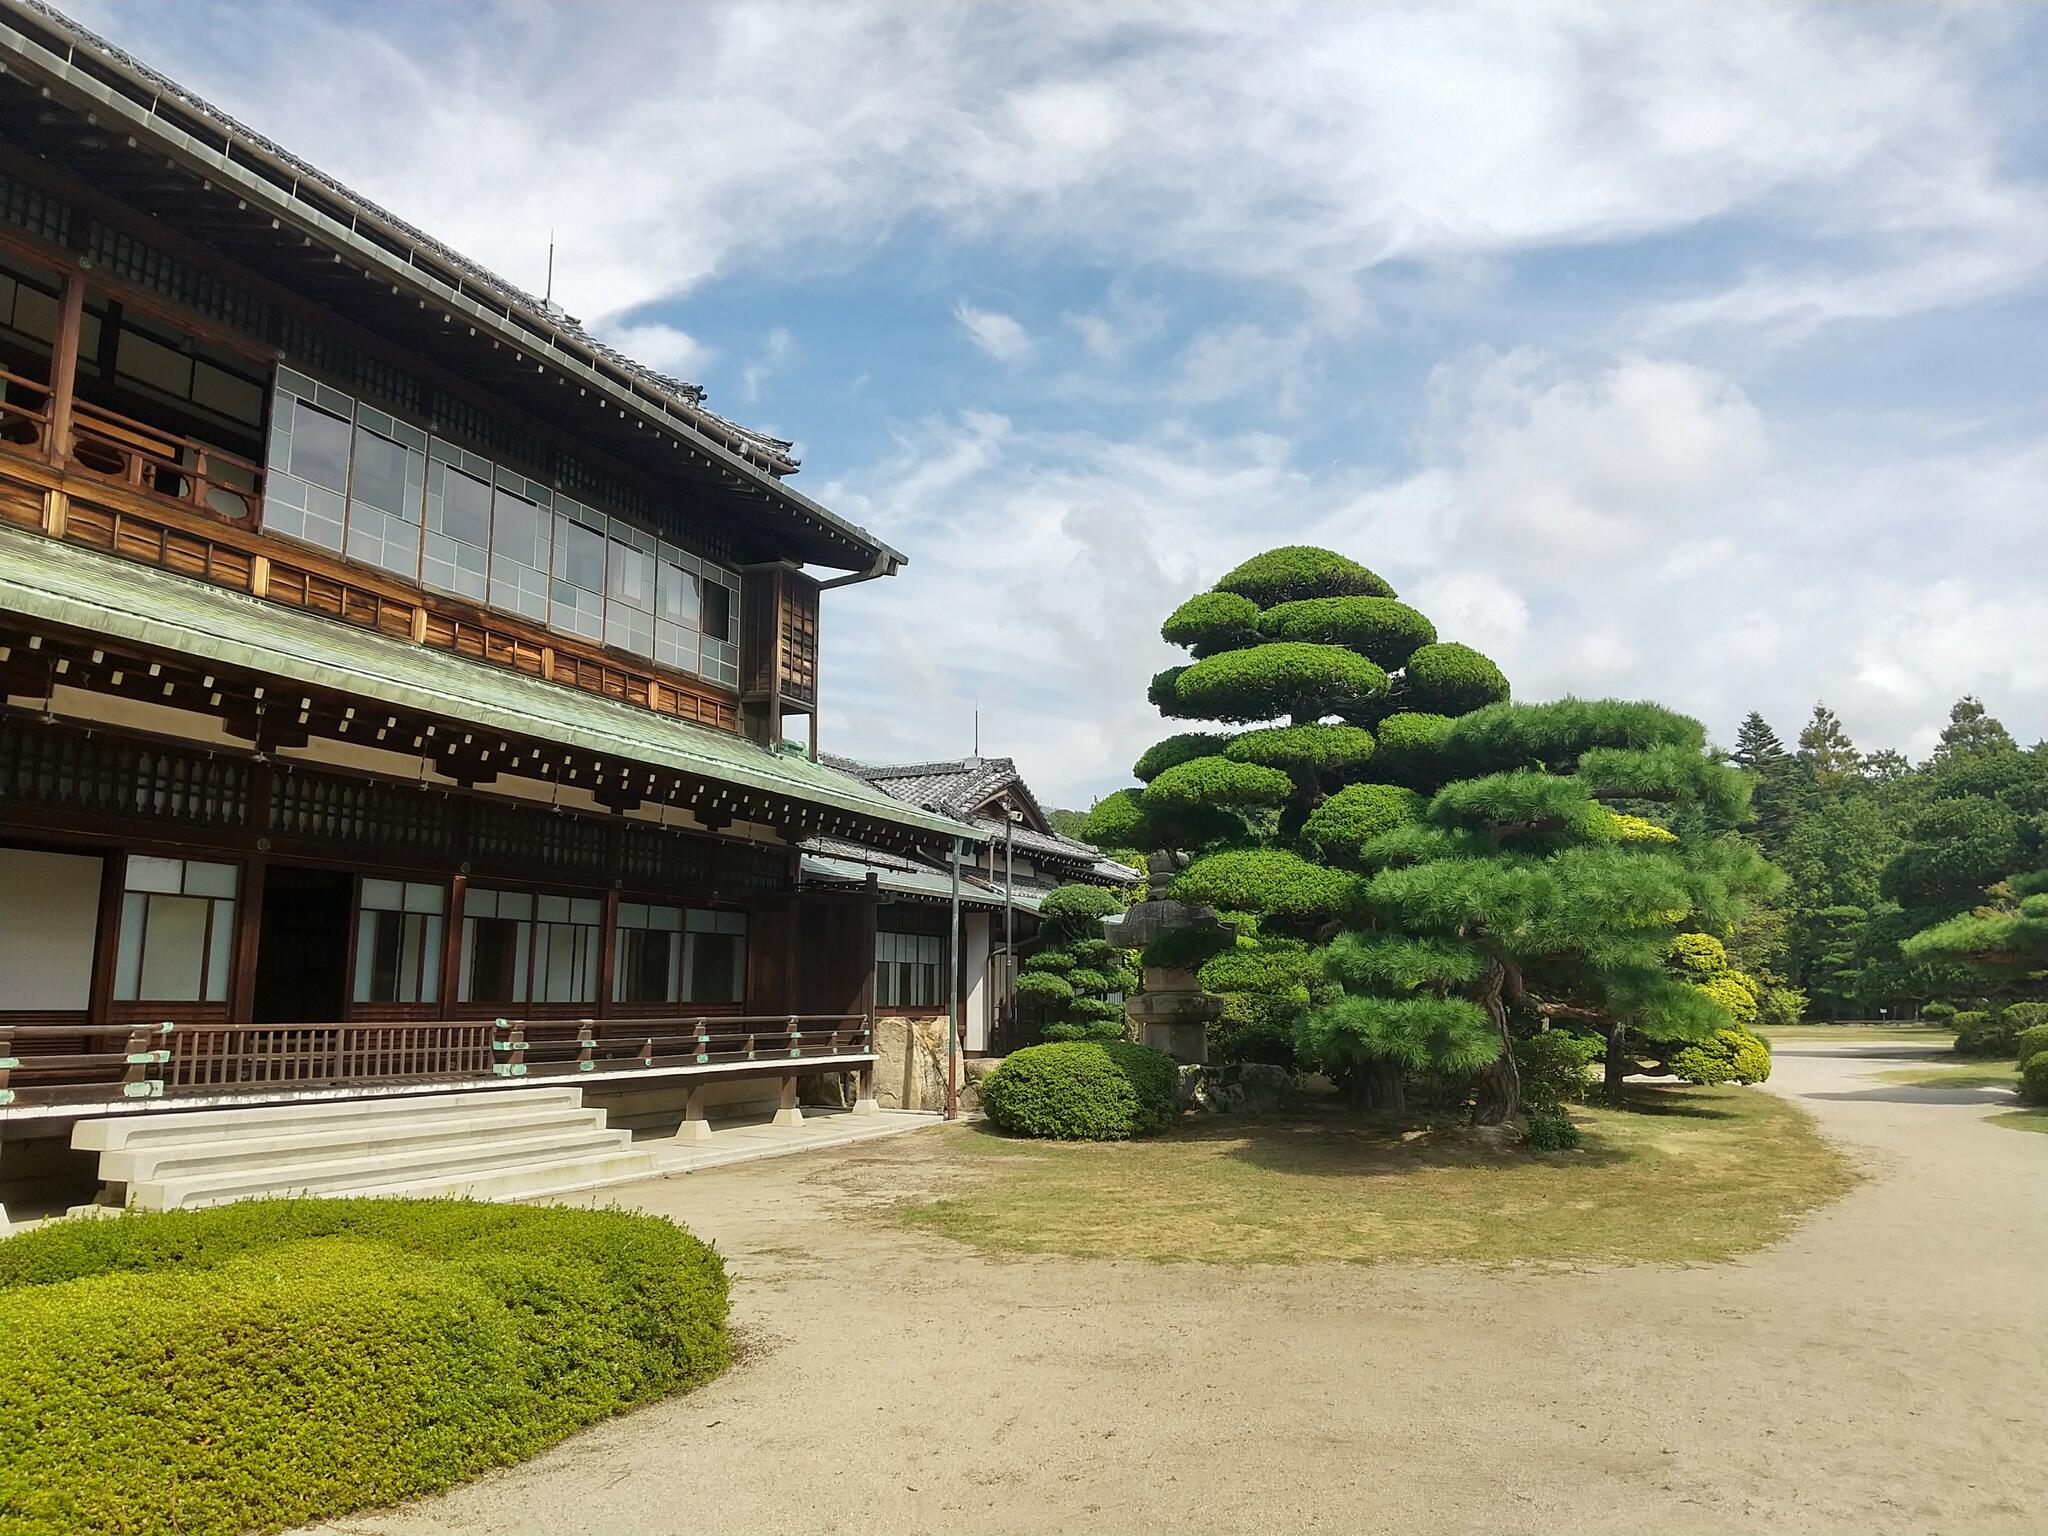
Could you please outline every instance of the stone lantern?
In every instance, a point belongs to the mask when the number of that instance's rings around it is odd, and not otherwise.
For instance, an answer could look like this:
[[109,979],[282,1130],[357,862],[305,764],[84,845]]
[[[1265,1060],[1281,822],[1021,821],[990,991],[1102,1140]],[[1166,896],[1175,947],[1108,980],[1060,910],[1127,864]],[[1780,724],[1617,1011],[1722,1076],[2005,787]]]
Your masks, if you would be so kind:
[[[1207,1059],[1207,1026],[1221,1014],[1225,1001],[1201,988],[1195,964],[1170,967],[1146,966],[1143,992],[1126,999],[1126,1015],[1138,1028],[1141,1043],[1166,1052],[1184,1065],[1205,1066]],[[1208,906],[1155,898],[1136,904],[1120,915],[1102,919],[1105,938],[1121,949],[1143,949],[1164,936],[1185,933],[1210,933],[1223,945],[1235,939],[1238,925],[1221,918]],[[1152,889],[1163,889],[1177,871],[1173,855],[1161,852],[1148,858]]]

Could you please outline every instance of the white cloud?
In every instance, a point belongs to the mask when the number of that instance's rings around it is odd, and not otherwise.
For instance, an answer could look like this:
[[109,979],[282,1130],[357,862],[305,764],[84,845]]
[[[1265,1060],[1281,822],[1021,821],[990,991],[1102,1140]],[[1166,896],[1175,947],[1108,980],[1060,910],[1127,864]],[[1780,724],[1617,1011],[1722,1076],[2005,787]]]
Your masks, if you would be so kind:
[[607,326],[602,330],[603,339],[635,359],[661,372],[688,382],[700,382],[707,367],[716,354],[714,349],[682,330],[664,323]]
[[740,394],[747,403],[756,402],[767,379],[785,367],[796,355],[795,339],[787,327],[775,326],[769,331],[758,354],[743,370]]
[[2032,129],[1986,111],[1977,87],[2027,21],[2022,10],[1789,6],[1754,0],[1715,5],[1331,6],[1312,0],[1222,6],[1053,4],[1020,9],[758,0],[697,6],[683,28],[654,0],[616,6],[596,28],[579,7],[499,6],[410,17],[403,40],[298,0],[239,28],[182,7],[109,4],[93,19],[272,135],[520,281],[539,285],[549,227],[559,229],[556,294],[585,316],[623,315],[748,263],[866,248],[909,222],[1085,259],[1270,279],[1301,291],[1317,314],[1356,323],[1367,303],[1356,279],[1395,259],[1475,271],[1502,254],[1658,234],[1733,215],[1760,215],[1832,252],[1826,272],[1780,262],[1718,296],[1680,298],[1649,319],[1664,328],[1888,314],[2037,280],[2043,213],[2011,150]]
[[982,309],[963,299],[955,304],[954,315],[962,330],[973,344],[988,355],[1004,363],[1018,363],[1028,358],[1034,349],[1033,339],[1022,324],[1013,317],[998,311]]

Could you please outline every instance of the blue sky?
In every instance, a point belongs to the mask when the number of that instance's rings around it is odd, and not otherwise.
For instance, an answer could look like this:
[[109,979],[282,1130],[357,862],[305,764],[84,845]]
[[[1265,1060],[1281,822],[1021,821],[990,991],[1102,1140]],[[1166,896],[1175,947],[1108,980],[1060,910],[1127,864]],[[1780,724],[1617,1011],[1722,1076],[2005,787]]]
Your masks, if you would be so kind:
[[75,14],[248,122],[518,282],[538,288],[553,228],[558,300],[640,357],[709,386],[714,407],[800,442],[803,487],[911,555],[901,577],[833,594],[827,613],[825,744],[880,760],[964,753],[978,706],[984,751],[1014,754],[1048,803],[1086,804],[1166,727],[1142,700],[1145,678],[1175,658],[1155,635],[1163,614],[1244,556],[1277,542],[1329,543],[1379,569],[1445,633],[1494,653],[1526,699],[1570,692],[1654,697],[1699,715],[1721,741],[1755,707],[1789,740],[1817,698],[1838,709],[1861,745],[1925,753],[1955,696],[1975,691],[2026,741],[2048,735],[2048,19],[2042,6],[1141,4],[998,7],[937,4],[255,4],[100,0]]

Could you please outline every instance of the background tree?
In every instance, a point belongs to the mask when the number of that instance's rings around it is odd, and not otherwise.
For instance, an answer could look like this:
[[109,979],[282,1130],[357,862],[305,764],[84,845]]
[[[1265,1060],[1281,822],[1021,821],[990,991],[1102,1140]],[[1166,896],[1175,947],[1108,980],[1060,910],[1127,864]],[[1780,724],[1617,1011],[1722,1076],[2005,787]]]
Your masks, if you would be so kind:
[[1943,728],[1931,758],[1931,766],[1940,769],[1961,759],[1988,754],[2010,754],[2018,750],[2015,742],[2003,724],[1989,714],[1980,700],[1973,695],[1965,695],[1952,706],[1948,724]]
[[1121,996],[1137,988],[1138,978],[1129,953],[1118,949],[1102,937],[1101,919],[1122,909],[1118,896],[1104,888],[1080,884],[1058,887],[1042,898],[1037,949],[1024,960],[1015,984],[1016,998],[1047,1040],[1121,1040],[1126,1034]]
[[1750,711],[1741,724],[1729,760],[1751,776],[1751,834],[1767,856],[1776,859],[1791,832],[1800,807],[1803,785],[1799,764],[1758,711]]
[[1823,703],[1817,703],[1808,724],[1801,730],[1798,740],[1799,758],[1813,782],[1823,789],[1833,790],[1856,776],[1859,766],[1859,756],[1840,719]]

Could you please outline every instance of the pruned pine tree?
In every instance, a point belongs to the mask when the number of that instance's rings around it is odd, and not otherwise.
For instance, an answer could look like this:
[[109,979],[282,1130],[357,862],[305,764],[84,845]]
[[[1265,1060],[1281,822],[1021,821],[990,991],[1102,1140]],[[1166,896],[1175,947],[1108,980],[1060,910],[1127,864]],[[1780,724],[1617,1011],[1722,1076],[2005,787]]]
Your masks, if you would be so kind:
[[1018,1003],[1027,1011],[1046,1040],[1120,1040],[1126,1035],[1121,997],[1136,988],[1138,980],[1130,955],[1104,939],[1101,920],[1122,908],[1117,895],[1101,887],[1077,884],[1057,888],[1044,896],[1039,912],[1038,946],[1023,962],[1014,987]]

